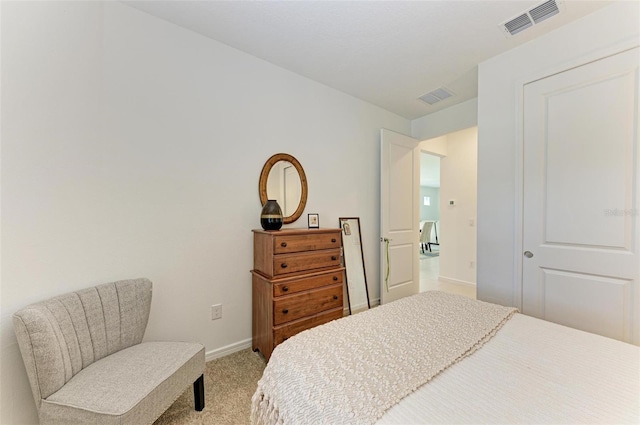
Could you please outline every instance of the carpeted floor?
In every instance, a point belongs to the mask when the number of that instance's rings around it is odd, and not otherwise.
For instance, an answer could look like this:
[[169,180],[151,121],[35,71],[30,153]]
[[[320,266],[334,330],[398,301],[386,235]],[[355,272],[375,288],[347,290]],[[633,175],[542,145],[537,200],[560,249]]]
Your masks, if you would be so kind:
[[250,349],[246,349],[227,356],[207,362],[204,376],[205,382],[205,407],[202,412],[195,411],[192,385],[153,425],[185,425],[189,424],[214,425],[236,425],[249,424],[251,398],[256,389],[258,381],[261,377],[266,364],[260,355]]

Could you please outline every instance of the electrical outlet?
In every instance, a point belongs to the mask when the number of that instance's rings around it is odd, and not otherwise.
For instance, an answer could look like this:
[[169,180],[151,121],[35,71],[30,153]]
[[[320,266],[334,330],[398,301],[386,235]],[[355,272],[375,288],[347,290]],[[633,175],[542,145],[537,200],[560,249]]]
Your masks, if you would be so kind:
[[222,304],[211,305],[211,320],[213,320],[220,319],[222,316]]

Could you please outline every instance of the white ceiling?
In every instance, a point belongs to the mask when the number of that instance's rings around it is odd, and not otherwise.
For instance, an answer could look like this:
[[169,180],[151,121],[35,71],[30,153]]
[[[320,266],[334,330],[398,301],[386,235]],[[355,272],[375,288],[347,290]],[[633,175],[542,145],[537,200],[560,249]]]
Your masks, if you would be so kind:
[[[487,59],[607,5],[609,1],[588,1],[566,0],[561,4],[561,13],[510,38],[504,36],[497,26],[542,2],[538,0],[484,1],[454,1],[450,0],[430,1],[194,1],[148,0],[123,2],[138,9],[181,26],[376,105],[409,119],[417,118],[477,96],[477,64]],[[431,106],[416,98],[443,85],[457,95]]]

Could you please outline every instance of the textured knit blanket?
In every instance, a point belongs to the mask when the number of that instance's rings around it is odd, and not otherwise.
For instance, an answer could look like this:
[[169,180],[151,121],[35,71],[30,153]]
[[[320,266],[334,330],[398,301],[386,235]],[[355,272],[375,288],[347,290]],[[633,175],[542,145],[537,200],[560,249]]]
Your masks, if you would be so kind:
[[391,407],[451,365],[474,352],[490,339],[517,310],[436,291],[428,291],[400,300],[302,332],[277,347],[273,353],[252,399],[251,423],[255,425],[290,424],[373,424]]

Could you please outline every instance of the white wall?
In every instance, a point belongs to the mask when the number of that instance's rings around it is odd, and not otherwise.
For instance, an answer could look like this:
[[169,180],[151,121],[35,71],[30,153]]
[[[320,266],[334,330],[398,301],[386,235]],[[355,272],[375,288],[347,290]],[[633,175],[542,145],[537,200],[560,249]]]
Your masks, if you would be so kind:
[[520,276],[516,276],[520,258],[521,213],[520,200],[521,187],[520,166],[522,160],[516,114],[519,109],[517,94],[524,83],[619,51],[639,44],[640,35],[640,2],[617,2],[535,40],[480,64],[479,69],[478,124],[479,129],[478,154],[478,269],[477,298],[507,305],[519,305]]
[[[440,225],[438,232],[440,245],[439,278],[459,283],[476,284],[476,229],[475,225],[477,202],[477,128],[473,127],[446,135],[447,155],[441,159],[440,216]],[[449,206],[449,200],[455,200],[454,206]]]
[[477,113],[478,99],[474,98],[431,114],[415,119],[411,123],[411,133],[413,137],[419,140],[431,139],[451,133],[459,130],[477,126]]
[[[338,216],[360,216],[370,297],[378,298],[379,158],[379,131],[382,127],[409,134],[411,124],[401,117],[116,2],[2,2],[2,120],[1,315],[1,424],[36,423],[35,409],[10,322],[10,315],[20,307],[61,293],[116,279],[146,276],[154,282],[152,309],[146,338],[200,341],[210,353],[228,346],[248,345],[251,334],[251,308],[252,228],[259,227],[258,177],[265,161],[276,152],[293,154],[305,168],[309,186],[308,204],[301,221],[292,225],[306,228],[306,213],[319,213],[322,227],[338,227]],[[223,319],[210,321],[210,304],[223,303]]]
[[446,156],[447,152],[446,139],[446,134],[432,139],[424,140],[420,141],[420,148],[421,152],[435,155],[441,157]]
[[[421,186],[420,189],[420,221],[429,220],[439,220],[440,214],[440,188],[435,187]],[[424,197],[427,196],[430,198],[430,205],[428,206],[424,205]]]

